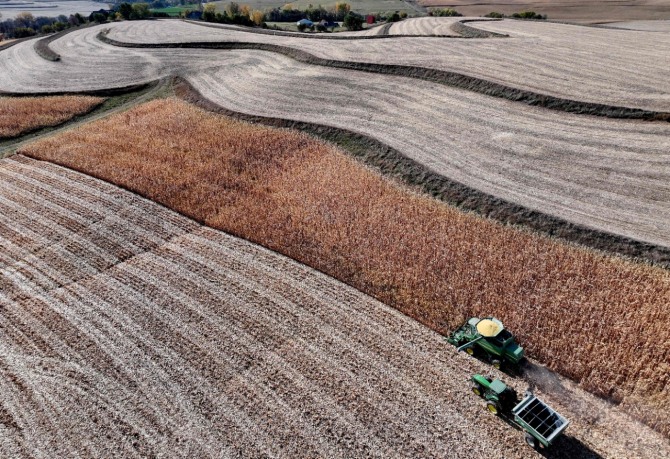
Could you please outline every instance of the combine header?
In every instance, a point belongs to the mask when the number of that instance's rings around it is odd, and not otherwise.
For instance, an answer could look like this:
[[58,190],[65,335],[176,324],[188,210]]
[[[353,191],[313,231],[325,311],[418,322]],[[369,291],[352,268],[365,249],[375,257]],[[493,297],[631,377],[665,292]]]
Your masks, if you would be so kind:
[[567,428],[569,421],[531,393],[526,393],[525,397],[519,402],[515,391],[498,379],[493,380],[478,374],[472,377],[472,391],[486,400],[488,411],[504,418],[512,424],[526,432],[525,439],[527,444],[536,449],[548,448],[558,436]]
[[447,338],[448,342],[458,347],[459,351],[464,350],[471,355],[483,355],[495,368],[499,369],[506,364],[517,366],[522,360],[524,356],[523,348],[516,343],[512,334],[505,329],[501,321],[492,317],[481,319],[475,317],[470,319],[462,326],[451,333]]

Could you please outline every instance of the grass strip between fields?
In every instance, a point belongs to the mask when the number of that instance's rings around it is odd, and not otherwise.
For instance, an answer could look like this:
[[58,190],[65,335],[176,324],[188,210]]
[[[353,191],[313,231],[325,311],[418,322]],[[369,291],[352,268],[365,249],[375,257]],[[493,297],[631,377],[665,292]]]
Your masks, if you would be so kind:
[[213,103],[203,96],[185,80],[176,78],[176,91],[180,97],[204,109],[241,120],[275,127],[296,129],[337,144],[351,154],[388,176],[393,176],[410,186],[416,187],[422,192],[466,211],[474,211],[480,215],[503,223],[528,228],[546,235],[598,250],[642,260],[670,269],[670,248],[652,244],[578,225],[551,215],[532,210],[459,183],[435,172],[425,165],[410,158],[399,151],[369,136],[340,128],[305,122],[246,114],[230,110]]
[[159,49],[210,49],[225,50],[248,49],[272,52],[283,55],[305,64],[419,79],[525,104],[568,113],[624,119],[637,119],[651,121],[670,121],[670,112],[653,111],[566,99],[511,87],[479,78],[449,71],[404,65],[381,64],[325,59],[295,48],[267,43],[243,42],[192,42],[170,43],[129,43],[112,39],[107,36],[108,30],[104,30],[97,34],[97,39],[109,45],[128,48]]
[[19,152],[30,157],[50,161],[117,184],[208,225],[256,242],[315,268],[385,302],[439,332],[444,334],[472,315],[496,315],[517,334],[532,356],[594,393],[620,403],[629,412],[666,435],[670,434],[670,422],[664,414],[670,410],[670,368],[668,364],[670,271],[599,254],[466,213],[424,195],[416,193],[369,168],[332,146],[296,131],[259,126],[216,115],[174,98],[152,102],[24,147]]

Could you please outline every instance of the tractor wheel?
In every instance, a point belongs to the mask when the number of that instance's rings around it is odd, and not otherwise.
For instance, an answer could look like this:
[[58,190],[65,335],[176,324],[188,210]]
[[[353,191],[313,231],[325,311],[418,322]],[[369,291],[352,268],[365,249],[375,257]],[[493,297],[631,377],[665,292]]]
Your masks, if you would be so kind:
[[474,349],[471,347],[469,347],[465,349],[465,352],[469,355],[474,355]]
[[500,411],[500,407],[498,403],[494,401],[491,401],[487,402],[487,410],[496,415],[499,415]]
[[497,369],[500,370],[502,366],[502,362],[501,361],[497,359],[493,359],[491,362],[492,366]]
[[538,442],[536,438],[529,433],[526,433],[525,438],[526,443],[532,448],[535,449],[537,449]]
[[482,387],[478,384],[474,383],[472,386],[472,392],[478,396],[480,396],[480,398],[483,394]]

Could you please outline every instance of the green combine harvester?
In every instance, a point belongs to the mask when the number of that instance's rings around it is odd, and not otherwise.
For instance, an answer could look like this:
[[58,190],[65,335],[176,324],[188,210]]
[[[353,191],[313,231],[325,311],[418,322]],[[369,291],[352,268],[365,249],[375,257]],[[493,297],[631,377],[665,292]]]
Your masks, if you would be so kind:
[[458,347],[458,351],[465,350],[469,355],[481,356],[490,362],[495,368],[499,369],[504,366],[510,366],[517,367],[524,357],[523,348],[515,342],[513,335],[505,329],[501,321],[492,317],[482,319],[473,317],[462,326],[453,332],[446,338],[448,342]]
[[548,448],[567,428],[569,421],[531,393],[527,392],[525,396],[519,403],[515,389],[509,387],[498,379],[493,379],[477,374],[472,377],[472,392],[486,400],[487,408],[491,413],[502,417],[515,426],[525,431],[525,439],[527,444],[535,449],[541,449]]

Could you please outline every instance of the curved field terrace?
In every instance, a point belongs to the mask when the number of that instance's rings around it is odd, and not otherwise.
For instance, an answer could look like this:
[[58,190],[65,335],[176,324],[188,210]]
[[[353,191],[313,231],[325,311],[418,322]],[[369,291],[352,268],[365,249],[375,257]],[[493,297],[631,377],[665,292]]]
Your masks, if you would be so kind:
[[[528,21],[486,21],[430,17],[324,38],[175,20],[114,22],[0,45],[0,118],[13,129],[3,140],[0,185],[0,457],[446,457],[535,457],[518,431],[487,413],[466,386],[470,374],[496,371],[459,353],[439,337],[469,316],[495,314],[512,327],[532,357],[563,376],[559,377],[532,360],[519,377],[501,375],[522,394],[528,383],[573,423],[548,458],[670,458],[670,379],[668,330],[670,228],[670,36],[661,23],[631,22],[620,29]],[[45,120],[37,106],[18,112],[12,105],[33,94],[48,100]],[[60,113],[61,104],[86,100],[90,107]],[[58,137],[50,129],[32,130],[58,123]],[[245,125],[239,119],[284,129]],[[167,96],[177,95],[202,108]]]
[[[319,123],[340,128],[350,128],[381,141],[449,179],[529,209],[539,211],[579,225],[655,245],[670,246],[666,228],[670,223],[666,184],[670,173],[667,150],[670,124],[614,120],[549,111],[417,79],[311,65],[274,53],[250,50],[165,49],[135,49],[112,46],[98,41],[99,26],[69,33],[50,44],[63,61],[47,62],[35,53],[29,40],[0,53],[0,88],[9,91],[83,90],[127,85],[175,74],[184,75],[206,97],[225,108],[244,113]],[[277,40],[301,48],[319,47],[318,54],[328,56],[329,40],[312,40],[270,36],[201,26],[183,22],[152,21],[148,24],[128,22],[110,25],[110,36],[132,40],[195,40],[200,33],[231,36],[238,40]],[[397,43],[388,40],[339,41],[334,45],[339,52],[354,45],[362,53],[383,43],[410,47],[412,38],[399,38]],[[503,51],[509,39],[456,40],[469,43],[503,43]],[[614,59],[626,59],[645,54],[641,48],[635,53],[618,53]],[[449,57],[455,44],[445,38],[430,42],[433,53],[435,43],[449,43]],[[656,72],[655,85],[670,80],[661,76],[668,68]],[[610,31],[577,26],[591,35]],[[512,64],[500,50],[496,61]],[[505,21],[485,24],[489,27],[504,27]],[[385,51],[374,56],[407,55]],[[647,65],[656,66],[660,59],[648,59]],[[603,82],[602,77],[593,75],[592,81]],[[546,34],[555,41],[556,30]],[[655,44],[655,52],[662,52],[663,46]],[[624,66],[642,69],[629,61]],[[301,86],[295,86],[295,77],[300,76]],[[579,81],[571,81],[570,87],[579,87]],[[532,34],[538,25],[529,25]]]

